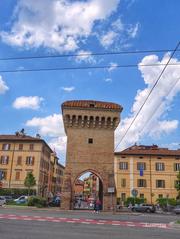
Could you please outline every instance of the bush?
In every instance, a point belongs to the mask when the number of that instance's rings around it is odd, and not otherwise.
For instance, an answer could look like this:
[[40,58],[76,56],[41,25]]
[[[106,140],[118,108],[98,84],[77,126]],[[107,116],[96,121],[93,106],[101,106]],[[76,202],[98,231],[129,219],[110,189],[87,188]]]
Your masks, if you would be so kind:
[[33,197],[29,197],[28,200],[28,206],[45,207],[47,206],[47,204],[46,199],[41,197],[35,196],[31,196]]
[[[10,194],[13,198],[17,198],[22,195],[28,195],[28,189],[17,189],[15,188],[11,189],[1,188],[0,190],[0,194],[1,196],[5,196],[9,195],[10,197]],[[30,191],[30,195],[36,195],[36,190],[32,189]]]
[[137,204],[141,204],[146,202],[146,199],[145,198],[141,198],[135,197],[136,198],[132,197],[128,197],[125,202],[125,206],[128,206],[130,204],[134,205]]
[[159,198],[155,201],[163,208],[166,208],[168,206],[166,205],[176,206],[177,202],[176,199],[172,198]]

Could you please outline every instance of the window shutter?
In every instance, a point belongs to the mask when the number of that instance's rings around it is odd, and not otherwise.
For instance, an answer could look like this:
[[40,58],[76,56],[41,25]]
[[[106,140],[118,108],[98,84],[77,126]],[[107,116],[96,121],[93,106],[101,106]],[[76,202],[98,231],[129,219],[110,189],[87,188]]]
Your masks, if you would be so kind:
[[2,164],[2,160],[3,156],[1,156],[0,159],[0,164]]
[[32,157],[32,165],[34,165],[34,163],[35,157]]
[[9,156],[7,156],[6,163],[7,165],[9,162]]

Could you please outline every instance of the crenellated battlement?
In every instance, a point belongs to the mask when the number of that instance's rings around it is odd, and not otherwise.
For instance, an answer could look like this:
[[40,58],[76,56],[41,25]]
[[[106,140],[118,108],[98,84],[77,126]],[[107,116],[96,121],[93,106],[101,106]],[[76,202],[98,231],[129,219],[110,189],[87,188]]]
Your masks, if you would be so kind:
[[118,126],[119,122],[119,118],[117,117],[106,117],[102,116],[84,115],[77,115],[65,114],[63,118],[64,118],[64,123],[65,127],[82,128],[97,128],[110,129],[114,129]]

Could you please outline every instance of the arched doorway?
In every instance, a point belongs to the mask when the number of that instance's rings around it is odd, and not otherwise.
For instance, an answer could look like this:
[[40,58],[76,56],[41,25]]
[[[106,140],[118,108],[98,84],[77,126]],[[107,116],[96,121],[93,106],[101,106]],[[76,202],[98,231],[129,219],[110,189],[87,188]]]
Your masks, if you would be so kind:
[[103,182],[101,178],[98,173],[93,170],[86,170],[79,174],[74,181],[73,190],[73,195],[72,193],[73,199],[73,208],[76,210],[94,210],[94,204],[97,199],[99,199],[101,202],[101,206],[103,209]]

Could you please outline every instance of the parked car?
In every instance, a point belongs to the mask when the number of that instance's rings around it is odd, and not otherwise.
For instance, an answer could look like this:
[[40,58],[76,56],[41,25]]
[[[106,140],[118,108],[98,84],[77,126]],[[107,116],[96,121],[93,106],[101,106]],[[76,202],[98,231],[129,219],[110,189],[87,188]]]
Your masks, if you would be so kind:
[[177,205],[173,210],[173,212],[177,213],[175,214],[180,214],[180,205]]
[[138,212],[149,212],[154,213],[156,210],[155,206],[152,204],[140,204],[138,205],[132,206],[131,210],[135,212],[135,211]]
[[28,196],[23,196],[25,195],[18,197],[20,198],[14,199],[14,202],[18,203],[16,204],[26,203],[28,200]]
[[6,204],[6,199],[2,196],[0,196],[0,206],[1,206],[5,204]]
[[2,196],[6,199],[6,202],[9,202],[13,200],[13,197],[8,195],[4,195],[6,196]]
[[54,196],[50,202],[49,201],[48,206],[53,207],[60,207],[61,201],[59,196]]

